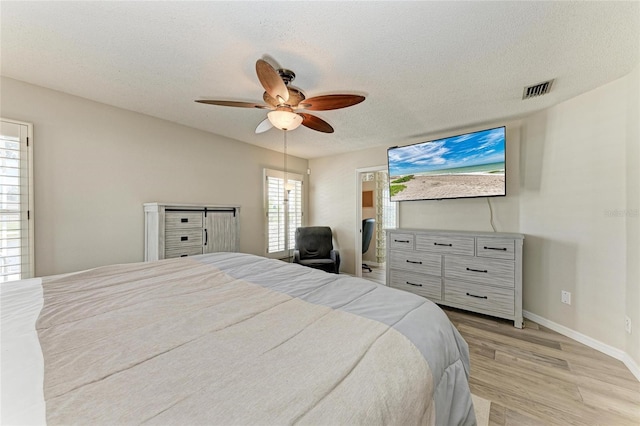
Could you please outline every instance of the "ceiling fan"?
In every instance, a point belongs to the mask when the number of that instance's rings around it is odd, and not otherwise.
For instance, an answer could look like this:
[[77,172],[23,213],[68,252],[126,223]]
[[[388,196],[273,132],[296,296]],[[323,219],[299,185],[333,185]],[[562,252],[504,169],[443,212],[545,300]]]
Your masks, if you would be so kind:
[[260,58],[256,63],[256,71],[259,81],[265,90],[263,97],[265,104],[237,101],[215,100],[196,100],[196,102],[205,104],[234,107],[267,109],[271,111],[267,114],[267,118],[258,125],[255,132],[260,133],[267,131],[273,127],[283,130],[293,130],[301,124],[310,129],[326,133],[333,133],[334,129],[329,123],[314,115],[304,112],[297,112],[302,110],[315,111],[333,110],[355,105],[365,100],[365,96],[345,94],[338,94],[326,95],[308,98],[298,89],[289,85],[295,78],[295,73],[287,69],[276,69]]

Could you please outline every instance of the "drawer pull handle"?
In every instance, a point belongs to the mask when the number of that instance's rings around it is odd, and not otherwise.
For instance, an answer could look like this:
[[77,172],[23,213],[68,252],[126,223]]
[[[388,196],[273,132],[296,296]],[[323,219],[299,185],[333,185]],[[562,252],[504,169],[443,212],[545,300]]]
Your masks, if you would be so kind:
[[422,287],[422,284],[418,284],[407,281],[406,280],[406,284],[419,287]]
[[188,223],[188,218],[181,218],[181,223]]
[[507,248],[503,248],[491,247],[484,246],[484,249],[487,250],[494,250],[503,251],[507,251]]
[[434,241],[434,245],[439,246],[443,246],[452,247],[452,244],[436,243]]
[[188,236],[181,236],[181,239],[179,240],[184,241],[188,241]]
[[180,255],[180,257],[188,257],[188,255],[187,254],[184,254]]
[[422,262],[420,261],[414,261],[406,260],[407,263],[418,264],[422,264]]
[[410,243],[410,240],[394,240],[394,242],[405,243]]
[[469,268],[466,268],[467,271],[477,272],[484,273],[488,273],[488,270],[481,270]]
[[466,295],[472,297],[483,299],[488,299],[488,297],[486,296],[480,296],[472,294],[471,294],[467,292]]

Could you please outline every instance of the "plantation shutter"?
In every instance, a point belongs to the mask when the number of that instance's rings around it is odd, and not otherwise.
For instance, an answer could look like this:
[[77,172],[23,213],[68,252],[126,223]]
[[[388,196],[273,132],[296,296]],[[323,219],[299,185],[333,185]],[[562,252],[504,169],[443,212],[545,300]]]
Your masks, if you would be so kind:
[[25,123],[2,119],[0,123],[0,282],[16,280],[33,277],[33,220],[32,215],[33,193],[32,189],[31,126]]
[[295,228],[302,226],[303,208],[303,182],[302,175],[287,172],[288,185],[285,187],[285,172],[265,169],[265,190],[267,242],[267,256],[275,258],[289,257],[295,245]]

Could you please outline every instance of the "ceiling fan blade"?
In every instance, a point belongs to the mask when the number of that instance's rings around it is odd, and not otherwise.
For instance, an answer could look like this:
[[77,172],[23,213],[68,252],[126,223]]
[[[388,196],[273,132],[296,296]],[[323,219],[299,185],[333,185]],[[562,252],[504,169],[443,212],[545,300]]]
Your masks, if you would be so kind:
[[289,93],[286,85],[278,73],[270,64],[260,58],[256,63],[256,72],[259,80],[266,92],[281,103],[286,102],[289,98]]
[[213,100],[196,100],[195,102],[206,104],[224,106],[235,107],[250,108],[269,109],[273,109],[267,105],[259,104],[248,102],[235,101]]
[[330,124],[316,116],[310,114],[302,113],[297,113],[303,117],[302,125],[314,130],[321,132],[328,133],[332,133],[335,131]]
[[264,120],[259,123],[255,130],[255,133],[258,134],[263,133],[271,129],[273,126],[268,118],[265,118]]
[[304,100],[302,104],[311,105],[306,107],[307,110],[331,110],[343,108],[355,105],[364,101],[366,97],[358,95],[337,94],[333,95],[326,95],[309,98]]

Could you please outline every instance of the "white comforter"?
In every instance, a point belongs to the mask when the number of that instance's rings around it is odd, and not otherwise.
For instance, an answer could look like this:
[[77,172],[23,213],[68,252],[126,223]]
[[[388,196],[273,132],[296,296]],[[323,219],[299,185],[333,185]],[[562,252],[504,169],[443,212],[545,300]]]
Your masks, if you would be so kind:
[[468,384],[468,356],[466,344],[438,306],[420,297],[362,280],[244,254],[220,253],[189,258],[100,268],[66,276],[2,284],[2,423],[13,424],[137,424],[144,422],[163,424],[289,424],[293,423],[368,424],[475,424]]

